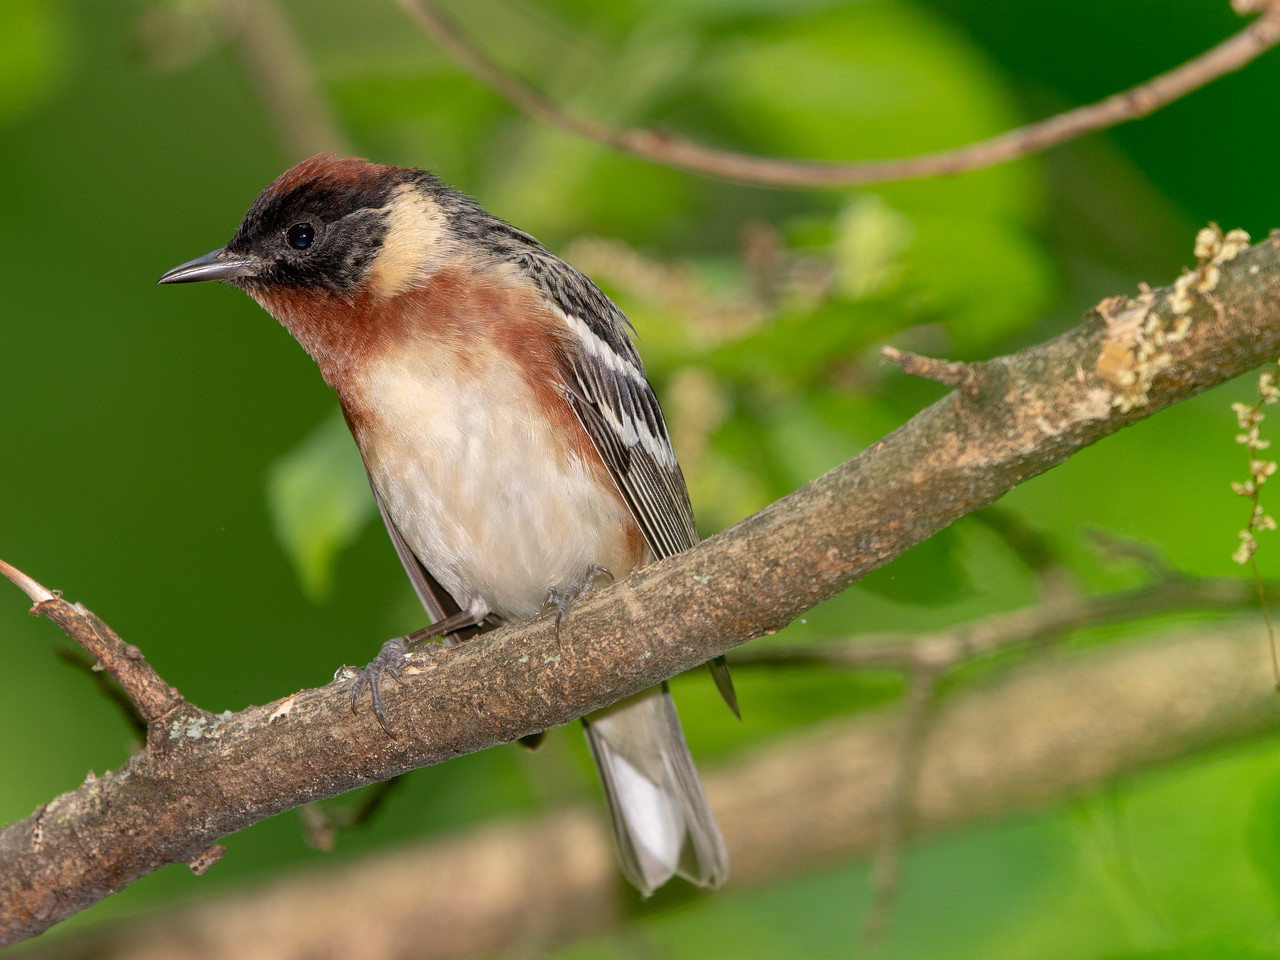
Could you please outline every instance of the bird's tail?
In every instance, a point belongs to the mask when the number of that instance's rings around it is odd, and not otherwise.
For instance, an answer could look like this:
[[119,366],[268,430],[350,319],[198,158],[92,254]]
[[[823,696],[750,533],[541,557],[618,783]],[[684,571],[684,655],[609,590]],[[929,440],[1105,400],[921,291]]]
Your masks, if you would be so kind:
[[722,884],[728,876],[728,857],[724,842],[708,804],[688,749],[672,698],[665,684],[648,690],[584,719],[586,736],[605,791],[624,875],[647,897],[676,873],[699,886],[714,888]]

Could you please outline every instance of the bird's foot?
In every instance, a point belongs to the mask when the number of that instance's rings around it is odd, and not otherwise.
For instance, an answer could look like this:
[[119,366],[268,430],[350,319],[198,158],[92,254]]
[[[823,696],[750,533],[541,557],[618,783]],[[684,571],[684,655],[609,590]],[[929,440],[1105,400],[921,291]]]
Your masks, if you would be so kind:
[[559,646],[561,626],[567,621],[572,605],[592,590],[599,576],[607,576],[611,582],[614,578],[609,570],[597,563],[592,563],[588,567],[583,577],[579,580],[564,586],[554,586],[549,588],[542,610],[554,606],[556,612],[555,631],[556,641]]
[[401,670],[410,648],[410,638],[398,637],[387,641],[383,644],[378,655],[360,671],[352,685],[351,698],[352,713],[357,713],[358,701],[366,685],[370,691],[373,711],[378,721],[386,733],[392,737],[396,737],[387,718],[381,695],[381,679],[386,674],[402,685]]
[[403,684],[401,673],[406,657],[412,648],[434,638],[450,634],[459,629],[474,625],[477,621],[476,614],[470,611],[464,611],[402,637],[394,638],[385,642],[377,655],[356,677],[352,686],[351,705],[353,713],[358,712],[357,705],[366,685],[370,691],[372,705],[375,716],[388,736],[396,737],[387,718],[381,695],[381,680],[384,675],[389,676],[398,683]]

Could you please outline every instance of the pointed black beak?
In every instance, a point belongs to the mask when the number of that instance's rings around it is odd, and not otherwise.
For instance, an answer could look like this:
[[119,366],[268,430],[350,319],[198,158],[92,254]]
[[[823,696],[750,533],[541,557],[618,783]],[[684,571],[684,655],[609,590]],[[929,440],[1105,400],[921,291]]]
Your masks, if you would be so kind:
[[161,284],[184,283],[212,280],[229,280],[257,275],[263,265],[261,259],[248,255],[229,254],[225,249],[219,249],[175,267],[164,274],[157,282]]

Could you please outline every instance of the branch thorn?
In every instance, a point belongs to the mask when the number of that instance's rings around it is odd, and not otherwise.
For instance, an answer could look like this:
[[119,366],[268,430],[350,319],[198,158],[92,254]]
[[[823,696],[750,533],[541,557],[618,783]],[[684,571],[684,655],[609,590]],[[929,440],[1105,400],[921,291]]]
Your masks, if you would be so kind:
[[886,345],[881,350],[882,358],[901,367],[905,373],[942,383],[967,393],[971,390],[976,381],[976,371],[968,364],[932,358],[905,351]]

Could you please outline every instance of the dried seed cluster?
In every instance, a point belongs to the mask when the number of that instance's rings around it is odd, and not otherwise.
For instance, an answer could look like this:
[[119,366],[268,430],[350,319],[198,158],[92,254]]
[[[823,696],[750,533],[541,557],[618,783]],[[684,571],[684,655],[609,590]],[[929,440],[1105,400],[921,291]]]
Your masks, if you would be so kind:
[[1260,487],[1277,471],[1277,462],[1263,459],[1257,455],[1270,446],[1270,442],[1260,437],[1260,426],[1265,418],[1262,407],[1280,401],[1280,389],[1277,385],[1277,368],[1269,367],[1260,374],[1258,389],[1260,398],[1253,406],[1238,402],[1232,404],[1241,432],[1236,437],[1236,442],[1245,446],[1249,455],[1249,478],[1243,482],[1232,482],[1231,487],[1233,492],[1250,500],[1252,505],[1249,520],[1245,528],[1239,531],[1240,544],[1232,557],[1236,563],[1245,564],[1251,561],[1258,546],[1255,535],[1257,531],[1276,529],[1276,521],[1263,511],[1259,501]]

